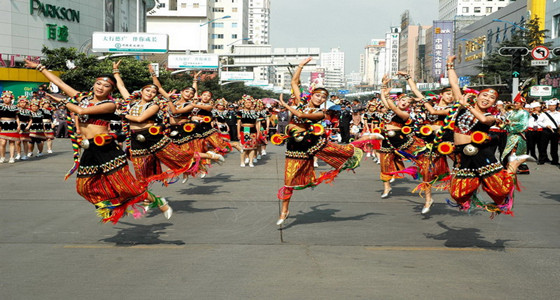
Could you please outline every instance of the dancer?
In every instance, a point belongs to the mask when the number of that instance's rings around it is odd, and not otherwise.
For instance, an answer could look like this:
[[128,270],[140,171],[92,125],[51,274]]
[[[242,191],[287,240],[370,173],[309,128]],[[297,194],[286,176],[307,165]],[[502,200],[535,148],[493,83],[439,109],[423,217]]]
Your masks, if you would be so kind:
[[29,157],[33,156],[34,145],[36,144],[38,152],[36,157],[42,157],[43,153],[44,142],[46,138],[43,119],[45,118],[42,110],[39,109],[39,100],[35,99],[31,101],[31,125],[29,131],[31,142],[29,143],[28,154]]
[[52,108],[50,102],[45,98],[42,102],[41,110],[43,114],[44,134],[46,139],[47,153],[51,154],[53,147],[53,141],[55,137],[54,127],[53,122],[53,115]]
[[242,104],[237,114],[238,121],[237,126],[237,133],[242,145],[243,149],[240,166],[244,168],[247,163],[250,167],[254,167],[254,160],[256,156],[256,152],[260,131],[256,129],[261,127],[260,115],[256,111],[252,109],[254,105],[254,98],[248,95],[244,95],[241,100]]
[[[280,104],[292,113],[291,121],[286,130],[288,134],[286,138],[287,143],[286,150],[284,186],[278,191],[278,197],[282,202],[280,216],[276,224],[281,226],[289,216],[289,205],[294,189],[299,190],[316,186],[323,182],[332,182],[341,170],[357,168],[363,155],[362,150],[351,145],[339,145],[328,141],[324,129],[319,123],[325,116],[320,107],[328,98],[328,91],[323,88],[315,88],[307,100],[302,99],[298,84],[303,67],[312,60],[308,58],[301,61],[293,76],[291,82],[296,108],[289,105],[283,101],[282,94],[280,98]],[[322,173],[317,179],[313,165],[313,159],[314,155],[334,168],[334,170]]]
[[[26,59],[25,66],[36,69],[57,86],[67,95],[72,98],[62,100],[50,97],[55,101],[62,101],[67,109],[78,115],[79,122],[75,125],[80,129],[82,137],[80,144],[73,133],[72,139],[74,154],[74,166],[67,174],[66,179],[77,170],[76,188],[78,193],[97,208],[97,212],[104,222],[112,222],[116,224],[123,215],[130,213],[135,217],[139,217],[144,210],[136,205],[146,199],[160,207],[167,219],[171,216],[171,210],[164,198],[159,198],[149,192],[146,185],[135,179],[129,171],[125,153],[117,145],[108,130],[109,121],[115,110],[115,103],[109,99],[111,92],[116,88],[115,79],[110,76],[97,77],[90,93],[80,93],[49,71],[42,65]],[[82,148],[80,156],[78,147]]]
[[506,113],[505,125],[504,126],[507,132],[507,142],[504,151],[501,155],[501,160],[503,165],[507,164],[510,155],[519,156],[527,154],[527,140],[525,136],[525,132],[528,128],[530,115],[524,108],[526,101],[519,93],[514,99],[513,104],[513,109]]
[[[427,150],[416,161],[422,181],[413,191],[425,192],[425,203],[421,213],[426,214],[429,212],[433,203],[432,192],[432,187],[438,182],[448,177],[450,173],[446,154],[449,154],[452,149],[453,131],[446,127],[444,129],[445,121],[451,110],[451,106],[454,101],[452,91],[450,87],[443,88],[439,94],[439,100],[437,104],[433,106],[431,104],[418,89],[415,82],[408,73],[400,71],[396,74],[404,77],[419,101],[423,107],[422,111],[425,111],[425,117],[422,123],[416,120],[415,129],[418,133],[417,136],[421,138],[427,146]],[[449,151],[442,153],[441,143],[448,143],[444,148]],[[445,185],[439,189],[447,189]]]
[[[187,87],[182,90],[179,96],[167,92],[163,89],[159,80],[153,70],[151,65],[148,65],[154,85],[158,87],[158,91],[166,100],[169,117],[169,123],[170,131],[168,136],[173,144],[178,146],[183,153],[202,159],[208,159],[215,160],[219,165],[225,161],[222,155],[209,151],[205,153],[200,152],[204,150],[202,145],[203,141],[201,133],[201,128],[198,123],[191,120],[191,114],[194,108],[192,102],[196,93],[196,79],[201,71],[196,74],[192,87]],[[203,176],[207,173],[203,166],[199,166],[199,170],[193,172],[201,172]],[[189,173],[184,173],[182,182],[186,183],[188,179]],[[190,175],[195,176],[195,173],[190,172]]]
[[380,114],[378,111],[378,106],[374,98],[374,100],[368,102],[366,106],[365,112],[361,115],[362,124],[364,124],[362,132],[362,137],[358,141],[364,140],[368,139],[371,140],[371,144],[365,144],[366,154],[367,157],[373,157],[374,162],[378,164],[380,163],[379,159],[379,155],[377,151],[380,149],[381,144],[378,139],[371,139],[372,135],[381,133],[380,123]]
[[[493,213],[498,213],[512,214],[513,194],[516,178],[517,167],[526,160],[527,156],[519,156],[511,155],[506,169],[496,158],[493,149],[485,137],[488,136],[490,126],[497,121],[488,111],[496,102],[498,95],[497,91],[493,89],[484,89],[476,96],[474,104],[469,103],[467,97],[463,97],[458,82],[458,78],[454,68],[455,55],[447,58],[447,67],[449,79],[455,99],[458,99],[463,108],[457,112],[454,133],[455,148],[458,155],[452,178],[450,189],[451,196],[457,203],[461,210],[468,210],[471,206],[471,202],[478,206],[482,207]],[[494,203],[484,203],[477,196],[476,191],[481,184],[484,191],[493,199]]]
[[8,163],[15,163],[15,157],[16,141],[19,141],[19,130],[18,107],[12,103],[14,99],[14,94],[10,91],[2,91],[2,103],[0,103],[0,163],[5,163],[6,145],[9,145],[9,156]]
[[382,86],[380,98],[382,103],[387,109],[387,113],[382,115],[383,129],[383,139],[381,147],[379,151],[380,155],[380,166],[381,172],[380,177],[384,185],[384,191],[380,198],[388,198],[392,190],[391,183],[396,178],[400,177],[400,172],[406,171],[403,162],[402,157],[406,157],[416,163],[418,161],[417,157],[426,149],[424,142],[412,134],[412,128],[406,124],[411,124],[409,109],[411,105],[412,98],[404,94],[400,95],[397,100],[397,105],[389,96],[390,88],[387,86],[391,79],[386,74],[382,80]]
[[[160,101],[157,97],[159,88],[155,85],[149,84],[145,86],[140,90],[130,94],[125,85],[120,75],[119,66],[121,61],[113,63],[113,71],[116,81],[116,86],[123,97],[127,100],[128,104],[125,109],[125,114],[124,118],[128,121],[127,140],[127,145],[130,151],[130,158],[134,166],[136,176],[141,182],[150,183],[154,181],[160,181],[167,182],[168,179],[178,176],[184,173],[192,175],[198,173],[198,162],[195,156],[190,153],[181,151],[180,147],[172,143],[170,139],[164,133],[164,129],[162,124],[156,124],[157,115],[160,109]],[[162,171],[162,163],[170,169],[166,171]]]
[[18,102],[17,104],[19,109],[18,113],[19,127],[19,141],[16,141],[16,161],[20,154],[23,150],[23,155],[21,156],[21,160],[25,160],[29,159],[28,155],[29,144],[31,141],[30,132],[29,132],[31,124],[31,112],[28,108],[29,101],[26,96],[22,95],[18,97]]
[[220,98],[215,103],[215,107],[212,111],[213,121],[213,126],[218,132],[221,138],[228,143],[234,148],[241,152],[242,152],[242,148],[240,144],[231,142],[230,129],[227,123],[229,112],[226,108],[228,104],[224,98]]

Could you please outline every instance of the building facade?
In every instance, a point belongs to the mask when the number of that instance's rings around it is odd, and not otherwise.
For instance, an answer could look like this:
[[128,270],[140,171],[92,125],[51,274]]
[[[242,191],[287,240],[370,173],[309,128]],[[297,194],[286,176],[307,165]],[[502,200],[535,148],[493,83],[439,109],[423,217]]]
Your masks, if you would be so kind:
[[321,53],[320,57],[320,66],[325,69],[325,85],[327,88],[336,89],[343,87],[345,82],[344,78],[345,70],[345,55],[340,48],[332,48],[330,52],[325,52]]
[[22,62],[24,58],[34,58],[42,56],[41,49],[45,46],[51,49],[60,47],[75,48],[82,52],[89,53],[91,49],[91,41],[93,32],[105,31],[110,32],[145,32],[145,16],[147,0],[105,0],[99,1],[77,0],[12,0],[6,2],[0,13],[0,37],[2,41],[0,45],[0,89],[8,89],[17,94],[31,94],[32,90],[31,86],[36,86],[38,82],[47,82],[46,78],[39,76],[33,70],[19,69],[14,69],[18,62]]
[[364,71],[362,79],[363,83],[371,86],[380,84],[384,74],[387,73],[386,66],[386,40],[382,39],[372,39],[369,44],[365,47],[364,60]]

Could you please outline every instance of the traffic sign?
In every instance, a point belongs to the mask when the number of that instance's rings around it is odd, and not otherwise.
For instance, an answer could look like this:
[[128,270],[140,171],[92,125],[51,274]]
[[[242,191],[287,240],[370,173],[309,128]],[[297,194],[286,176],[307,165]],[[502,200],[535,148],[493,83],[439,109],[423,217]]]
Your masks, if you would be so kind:
[[531,66],[548,66],[549,64],[549,60],[532,60],[531,62]]
[[517,71],[515,71],[512,73],[513,77],[518,78],[520,75],[521,74]]
[[560,47],[556,47],[558,48],[555,48],[551,51],[553,55],[554,54],[556,56],[560,56]]
[[534,48],[533,48],[531,52],[531,56],[536,60],[544,60],[548,58],[550,54],[550,50],[547,47],[543,46],[538,46]]
[[552,86],[544,85],[534,85],[536,86],[531,86],[530,90],[529,95],[533,97],[547,97],[552,95]]

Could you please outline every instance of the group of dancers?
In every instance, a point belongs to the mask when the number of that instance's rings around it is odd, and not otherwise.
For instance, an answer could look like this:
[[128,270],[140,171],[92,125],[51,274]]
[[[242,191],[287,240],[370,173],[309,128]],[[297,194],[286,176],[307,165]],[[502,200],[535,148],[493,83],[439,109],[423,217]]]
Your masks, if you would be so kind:
[[[17,105],[14,93],[6,90],[2,92],[2,103],[0,103],[0,163],[6,162],[12,164],[19,160],[27,160],[33,156],[40,157],[44,155],[43,151],[46,143],[47,150],[46,153],[53,153],[52,148],[54,136],[53,110],[49,102],[42,99],[34,98],[30,101],[28,97],[23,95],[17,97]],[[7,150],[9,155],[6,161]],[[34,152],[37,146],[37,153]]]
[[[368,103],[365,115],[364,133],[360,139],[350,144],[339,144],[331,142],[321,122],[326,116],[322,107],[330,94],[325,88],[317,87],[304,94],[300,86],[301,71],[312,58],[302,60],[291,80],[293,95],[287,102],[280,96],[279,105],[290,112],[288,127],[270,138],[274,144],[286,144],[284,184],[277,193],[282,204],[276,224],[281,226],[289,216],[289,204],[294,191],[333,181],[340,172],[358,167],[365,150],[379,161],[384,190],[381,199],[391,195],[391,182],[405,174],[422,178],[416,190],[425,198],[424,214],[429,212],[433,203],[432,188],[448,189],[459,209],[467,210],[474,204],[495,213],[511,214],[517,169],[528,157],[519,151],[519,139],[513,139],[508,153],[504,153],[503,160],[497,159],[489,128],[498,121],[489,111],[494,107],[499,94],[493,89],[462,95],[453,66],[455,57],[449,57],[447,65],[451,86],[442,90],[435,104],[427,100],[417,88],[412,78],[407,73],[399,72],[412,88],[415,96],[401,95],[395,100],[389,94],[389,77],[384,77],[379,103]],[[184,182],[190,177],[207,173],[211,162],[223,163],[225,153],[236,147],[241,153],[240,167],[252,166],[256,156],[265,154],[267,118],[261,103],[249,96],[243,96],[237,116],[237,144],[226,121],[228,103],[223,99],[214,101],[211,91],[205,91],[198,96],[196,76],[193,86],[186,87],[177,94],[166,92],[150,67],[152,82],[146,84],[141,90],[130,93],[120,75],[119,62],[113,63],[113,74],[97,77],[90,92],[78,92],[40,64],[26,59],[26,67],[36,69],[63,91],[69,98],[51,97],[77,116],[74,121],[68,118],[69,127],[74,153],[74,165],[65,178],[77,172],[76,186],[78,194],[94,205],[103,222],[117,223],[122,216],[128,214],[138,217],[151,208],[159,208],[168,219],[173,211],[166,199],[149,192],[150,184],[157,180],[167,184],[182,176]],[[423,106],[425,118],[412,118],[408,108],[414,100]],[[333,169],[316,175],[317,159],[326,162]],[[494,202],[485,202],[478,197],[477,190],[480,184]],[[122,122],[121,133],[110,129],[115,116]],[[110,94],[118,89],[125,101],[116,102]],[[133,163],[135,176],[128,170],[128,159]],[[412,166],[405,168],[404,160],[412,161]],[[453,163],[453,168],[448,167],[448,157]]]

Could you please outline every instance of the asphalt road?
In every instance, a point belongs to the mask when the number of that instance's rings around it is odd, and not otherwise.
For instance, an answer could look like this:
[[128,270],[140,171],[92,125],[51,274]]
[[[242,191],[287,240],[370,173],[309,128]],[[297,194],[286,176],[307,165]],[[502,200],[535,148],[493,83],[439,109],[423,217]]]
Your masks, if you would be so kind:
[[[280,206],[275,195],[283,180],[283,148],[270,145],[269,154],[253,168],[239,168],[239,154],[231,153],[223,166],[213,166],[207,179],[190,179],[186,184],[176,183],[166,188],[155,184],[154,191],[167,197],[176,212],[168,221],[160,213],[152,212],[142,219],[125,218],[117,225],[101,224],[90,204],[76,194],[74,180],[63,181],[63,176],[72,163],[69,140],[56,140],[55,153],[28,161],[0,165],[0,258],[0,299],[456,299],[556,299],[560,297],[560,170],[554,166],[530,164],[531,174],[518,177],[525,190],[516,194],[515,217],[502,215],[490,220],[490,213],[480,210],[464,213],[445,204],[448,193],[437,191],[432,212],[426,216],[419,214],[424,200],[410,192],[418,182],[408,179],[396,181],[390,198],[380,199],[382,188],[377,165],[366,159],[355,173],[342,173],[332,185],[319,186],[314,190],[296,191],[290,207],[291,215],[282,231],[275,224]],[[320,170],[327,170],[327,166],[321,163]]]

